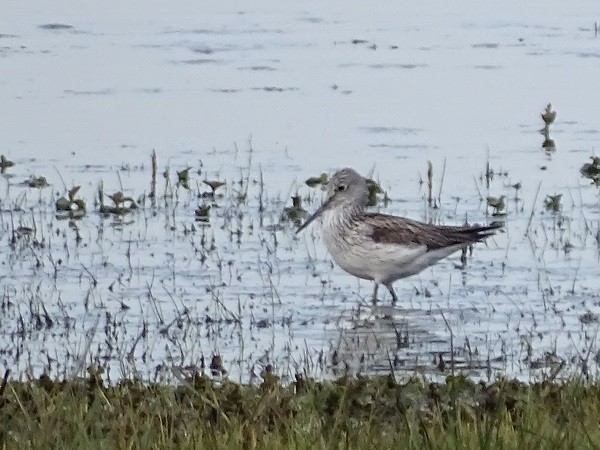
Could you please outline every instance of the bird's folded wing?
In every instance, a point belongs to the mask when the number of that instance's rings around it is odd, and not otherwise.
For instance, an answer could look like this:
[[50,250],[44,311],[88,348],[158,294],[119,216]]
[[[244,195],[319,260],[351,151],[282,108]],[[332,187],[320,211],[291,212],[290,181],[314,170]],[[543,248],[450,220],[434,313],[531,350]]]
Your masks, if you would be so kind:
[[466,245],[480,241],[492,234],[498,226],[441,226],[424,223],[401,217],[378,214],[366,214],[362,220],[371,230],[370,236],[375,242],[410,246],[419,245],[425,245],[428,251],[459,245]]

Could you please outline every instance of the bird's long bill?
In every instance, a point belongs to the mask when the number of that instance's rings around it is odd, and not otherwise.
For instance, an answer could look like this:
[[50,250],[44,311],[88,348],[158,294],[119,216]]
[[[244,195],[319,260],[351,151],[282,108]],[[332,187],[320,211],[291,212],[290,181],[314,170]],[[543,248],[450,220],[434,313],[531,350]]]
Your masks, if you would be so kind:
[[328,207],[330,203],[331,199],[327,199],[313,214],[309,216],[305,222],[297,229],[296,234],[300,232],[305,228],[313,221],[321,215]]

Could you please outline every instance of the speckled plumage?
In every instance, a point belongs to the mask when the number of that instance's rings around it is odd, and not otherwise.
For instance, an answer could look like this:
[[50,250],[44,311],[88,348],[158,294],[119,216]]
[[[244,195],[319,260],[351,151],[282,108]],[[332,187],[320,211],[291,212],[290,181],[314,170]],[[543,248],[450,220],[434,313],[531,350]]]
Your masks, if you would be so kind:
[[418,273],[443,258],[464,247],[490,236],[500,225],[494,224],[487,226],[439,226],[420,222],[397,216],[364,212],[369,197],[366,179],[352,169],[346,168],[334,173],[328,185],[327,198],[321,207],[299,228],[298,233],[320,215],[322,219],[322,230],[326,247],[337,264],[347,272],[359,278],[374,281],[373,301],[376,301],[379,283],[385,285],[390,292],[394,302],[398,300],[392,286],[395,281]]

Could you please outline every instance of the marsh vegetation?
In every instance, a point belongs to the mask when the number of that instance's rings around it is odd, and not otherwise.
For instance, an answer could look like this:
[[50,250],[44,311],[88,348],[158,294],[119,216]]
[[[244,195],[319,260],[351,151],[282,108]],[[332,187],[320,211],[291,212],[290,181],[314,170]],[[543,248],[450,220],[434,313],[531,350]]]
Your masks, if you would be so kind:
[[[598,372],[600,365],[600,211],[597,106],[597,49],[596,4],[590,0],[571,5],[567,15],[561,2],[546,1],[544,14],[516,5],[439,4],[434,12],[388,1],[370,5],[329,2],[310,5],[265,1],[234,11],[226,1],[204,6],[201,17],[192,1],[138,7],[120,2],[102,13],[81,7],[58,11],[56,6],[33,0],[8,4],[0,18],[0,95],[5,110],[0,145],[0,368],[11,369],[0,389],[0,435],[8,447],[87,446],[185,446],[330,447],[334,444],[358,447],[377,442],[380,446],[541,448],[597,446]],[[297,224],[321,203],[324,183],[335,170],[348,165],[372,180],[372,209],[438,224],[505,222],[504,232],[395,286],[400,302],[392,307],[388,296],[371,305],[371,287],[334,267],[315,227],[296,237]]]
[[[494,169],[489,161],[474,179],[477,187],[470,199],[455,198],[444,191],[445,169],[429,164],[421,198],[421,219],[438,223],[459,223],[466,215],[475,223],[504,218],[506,229],[493,239],[431,269],[428,274],[401,284],[401,302],[392,306],[388,297],[375,306],[369,303],[369,288],[344,275],[331,264],[315,228],[300,237],[294,233],[301,218],[321,202],[327,179],[322,175],[292,183],[284,194],[271,195],[265,187],[266,175],[254,159],[253,145],[219,154],[241,164],[237,178],[225,178],[203,161],[177,169],[161,163],[155,151],[137,166],[123,165],[117,173],[118,187],[107,194],[104,181],[81,188],[83,179],[73,187],[37,186],[19,183],[19,166],[8,168],[1,220],[4,247],[1,339],[3,363],[16,374],[32,377],[44,375],[69,379],[81,375],[88,365],[104,370],[109,383],[134,376],[153,381],[172,380],[174,369],[216,367],[215,374],[250,383],[267,364],[285,381],[292,381],[296,374],[323,378],[357,374],[429,374],[435,378],[460,373],[491,381],[500,374],[529,379],[544,377],[593,376],[598,370],[598,301],[590,291],[592,281],[579,275],[589,269],[581,261],[598,255],[597,225],[589,221],[584,203],[566,202],[561,194],[536,195],[530,204],[506,171]],[[579,264],[568,279],[568,291],[557,291],[543,258],[549,250],[554,259],[569,262],[578,254]],[[399,204],[394,192],[372,180],[372,207],[387,211]],[[523,244],[538,265],[537,274],[518,273]],[[581,306],[566,307],[560,303],[569,298]]]
[[369,378],[342,378],[330,381],[317,381],[299,376],[290,385],[282,385],[278,377],[266,370],[257,385],[241,385],[230,382],[216,383],[213,379],[197,373],[187,374],[177,386],[144,383],[126,379],[114,386],[105,386],[100,373],[90,372],[86,378],[56,383],[45,377],[29,383],[11,382],[3,387],[0,399],[0,440],[8,447],[46,448],[54,447],[135,448],[345,448],[540,448],[594,448],[600,440],[597,418],[600,413],[600,391],[597,385],[588,385],[575,380],[562,384],[548,382],[525,384],[514,381],[500,380],[492,384],[474,383],[463,377],[450,377],[440,384],[415,377],[400,383],[391,376]]

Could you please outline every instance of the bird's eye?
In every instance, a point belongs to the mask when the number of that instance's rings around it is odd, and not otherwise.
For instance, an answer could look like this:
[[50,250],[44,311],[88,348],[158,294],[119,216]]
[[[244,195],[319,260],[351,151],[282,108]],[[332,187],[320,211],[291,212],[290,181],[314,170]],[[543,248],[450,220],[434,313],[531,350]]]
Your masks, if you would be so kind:
[[343,191],[347,188],[346,187],[345,185],[340,185],[336,187],[336,190],[339,192]]

